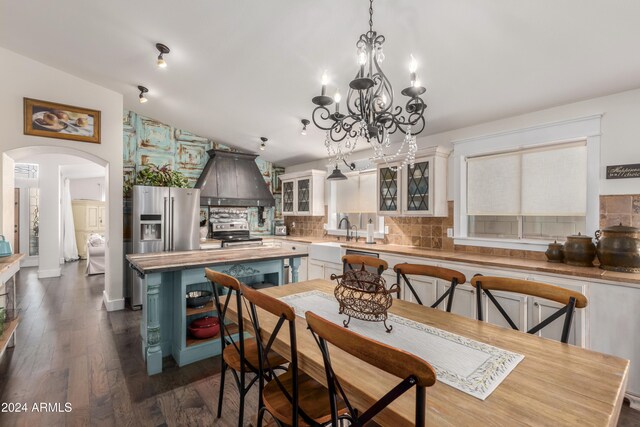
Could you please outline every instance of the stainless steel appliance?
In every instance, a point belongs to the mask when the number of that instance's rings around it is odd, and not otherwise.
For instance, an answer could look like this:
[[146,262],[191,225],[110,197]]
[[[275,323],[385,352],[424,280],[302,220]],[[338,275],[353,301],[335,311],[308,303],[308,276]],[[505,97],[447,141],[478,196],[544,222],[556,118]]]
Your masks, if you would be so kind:
[[244,247],[257,246],[262,245],[262,238],[250,236],[248,217],[248,213],[246,208],[216,208],[212,207],[210,210],[209,225],[210,223],[210,238],[220,240],[223,248],[228,247],[236,247],[240,246]]
[[[135,185],[132,192],[132,216],[131,220],[132,232],[132,253],[151,253],[167,251],[178,251],[199,249],[199,223],[200,189],[192,189],[145,186]],[[130,277],[131,287],[131,306],[135,307],[142,306],[143,280],[130,268],[131,273]]]
[[274,234],[280,236],[286,236],[287,234],[287,228],[285,224],[284,225],[284,221],[280,220],[275,222],[275,227]]

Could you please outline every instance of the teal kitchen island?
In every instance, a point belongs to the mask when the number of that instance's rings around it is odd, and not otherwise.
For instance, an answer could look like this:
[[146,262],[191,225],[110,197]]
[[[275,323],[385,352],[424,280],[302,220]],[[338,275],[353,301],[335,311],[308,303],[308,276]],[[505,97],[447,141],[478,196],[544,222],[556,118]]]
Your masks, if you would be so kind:
[[212,289],[204,274],[206,268],[234,276],[244,283],[252,285],[284,285],[285,260],[288,260],[293,283],[297,282],[300,257],[306,257],[308,253],[279,248],[263,246],[258,247],[231,249],[199,250],[180,252],[169,252],[146,254],[131,254],[126,257],[129,264],[144,280],[142,315],[140,329],[142,340],[142,352],[146,362],[148,376],[162,372],[162,358],[171,355],[180,366],[220,354],[221,349],[219,336],[205,340],[195,340],[187,335],[187,325],[200,316],[217,316],[213,300],[203,308],[193,309],[186,307],[186,294],[189,290]]

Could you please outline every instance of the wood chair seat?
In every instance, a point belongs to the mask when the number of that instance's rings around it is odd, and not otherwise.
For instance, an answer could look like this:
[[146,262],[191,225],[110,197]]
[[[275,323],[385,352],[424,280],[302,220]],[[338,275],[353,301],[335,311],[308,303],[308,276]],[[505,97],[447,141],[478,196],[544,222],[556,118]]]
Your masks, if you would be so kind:
[[[331,421],[331,409],[328,389],[305,373],[298,374],[299,400],[299,408],[316,421],[321,424]],[[263,398],[264,404],[271,415],[282,423],[288,425],[292,425],[292,407],[290,402],[279,387],[276,381],[271,381],[265,385],[263,392]],[[279,380],[290,395],[293,393],[293,374],[290,370],[278,376]],[[346,413],[346,406],[342,400],[338,398],[338,406],[340,414]],[[309,424],[301,417],[299,417],[299,426],[308,426]]]
[[[253,371],[259,367],[259,359],[258,344],[254,338],[244,339],[245,360],[251,365],[245,367]],[[238,349],[233,345],[229,345],[224,348],[223,355],[223,359],[227,365],[236,371],[240,371],[241,359]],[[271,351],[268,355],[268,361],[271,367],[281,366],[289,362],[286,359],[275,352]],[[265,368],[267,367],[266,360],[265,362]]]

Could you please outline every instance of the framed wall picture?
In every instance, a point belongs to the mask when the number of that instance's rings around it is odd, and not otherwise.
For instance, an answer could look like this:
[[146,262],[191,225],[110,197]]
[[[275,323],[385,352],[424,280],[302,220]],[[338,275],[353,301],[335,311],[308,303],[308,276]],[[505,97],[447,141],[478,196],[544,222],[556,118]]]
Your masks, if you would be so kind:
[[100,111],[28,98],[24,98],[24,134],[38,136],[71,140],[100,144]]

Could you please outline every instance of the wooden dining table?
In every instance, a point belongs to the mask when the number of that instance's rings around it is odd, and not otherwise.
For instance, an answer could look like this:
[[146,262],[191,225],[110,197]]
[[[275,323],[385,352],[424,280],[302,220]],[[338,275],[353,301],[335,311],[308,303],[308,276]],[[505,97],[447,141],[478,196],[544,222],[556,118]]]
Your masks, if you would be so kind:
[[[483,401],[441,382],[427,389],[426,425],[487,426],[546,425],[616,426],[625,392],[630,361],[483,322],[402,300],[394,300],[390,312],[409,319],[503,349],[524,355],[523,359],[490,396]],[[332,365],[348,397],[357,408],[365,409],[400,382],[398,378],[363,362],[334,347],[330,347]],[[296,317],[296,328],[299,368],[316,380],[326,385],[326,380],[322,356],[303,317]],[[415,392],[414,388],[388,406],[375,420],[382,426],[410,426],[414,424]],[[335,284],[325,280],[310,280],[304,282],[265,289],[261,291],[277,298],[314,290],[333,294]],[[258,309],[262,336],[267,338],[277,323],[277,317]],[[280,332],[274,341],[273,349],[284,357],[290,357],[290,345],[288,333]],[[230,318],[237,321],[236,305],[230,302],[228,312]],[[248,315],[244,309],[243,316],[249,325]]]

